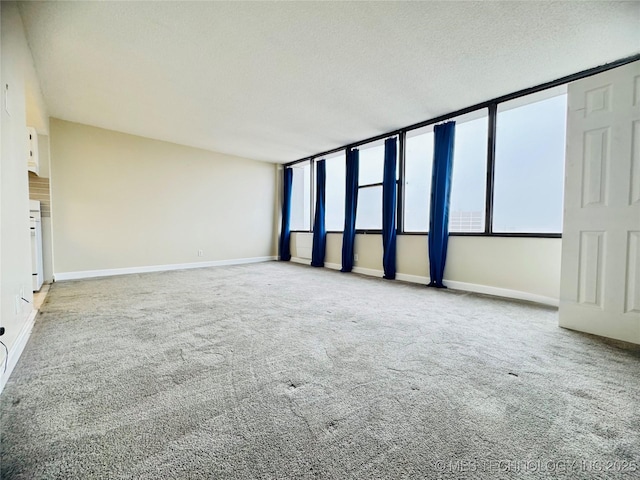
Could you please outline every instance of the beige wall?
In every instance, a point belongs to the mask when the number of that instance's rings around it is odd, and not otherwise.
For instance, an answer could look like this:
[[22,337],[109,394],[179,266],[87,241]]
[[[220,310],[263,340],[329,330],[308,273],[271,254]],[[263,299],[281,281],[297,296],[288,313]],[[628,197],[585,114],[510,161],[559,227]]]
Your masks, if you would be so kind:
[[[27,122],[32,119],[39,132],[47,133],[47,116],[32,58],[25,36],[21,19],[15,3],[3,1],[0,5],[1,29],[1,86],[9,84],[8,113],[5,108],[4,93],[0,105],[1,118],[0,197],[0,325],[7,330],[1,340],[7,345],[14,362],[20,352],[14,352],[16,341],[28,326],[27,321],[32,309],[31,305],[20,300],[21,291],[27,301],[32,301],[31,252],[29,226],[29,197],[27,168],[26,131]],[[27,106],[29,110],[29,120],[27,114]]]
[[[274,204],[276,200],[276,168],[273,164],[249,160],[74,123],[52,118],[50,122],[53,242],[55,274],[111,269],[179,264],[273,256]],[[203,257],[197,256],[198,250],[203,250]]]
[[[561,239],[551,238],[539,238],[452,236],[449,241],[445,278],[456,288],[490,287],[488,289],[474,288],[478,291],[493,291],[497,294],[510,294],[504,290],[525,293],[515,298],[534,298],[558,300],[559,294]],[[397,240],[397,272],[400,276],[429,277],[429,269],[427,239],[427,235],[398,235]],[[355,244],[354,253],[358,255],[358,260],[353,263],[356,270],[363,269],[367,273],[382,275],[382,237],[377,234],[357,234]],[[328,234],[327,239],[326,264],[341,265],[342,234]],[[294,233],[292,241],[292,256],[297,256],[296,246],[298,235],[311,235]],[[416,282],[421,279],[413,278]]]
[[479,285],[483,285],[529,293],[558,300],[559,296],[561,249],[562,240],[557,238],[477,237],[451,237],[448,249],[448,255],[444,279]]

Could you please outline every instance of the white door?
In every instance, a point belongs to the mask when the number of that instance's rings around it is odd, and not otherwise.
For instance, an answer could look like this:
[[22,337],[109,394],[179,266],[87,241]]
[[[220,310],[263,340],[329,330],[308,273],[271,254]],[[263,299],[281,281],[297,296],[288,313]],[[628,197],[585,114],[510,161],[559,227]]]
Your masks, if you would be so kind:
[[570,84],[568,90],[567,146],[564,218],[559,321],[559,326],[640,344],[640,61]]

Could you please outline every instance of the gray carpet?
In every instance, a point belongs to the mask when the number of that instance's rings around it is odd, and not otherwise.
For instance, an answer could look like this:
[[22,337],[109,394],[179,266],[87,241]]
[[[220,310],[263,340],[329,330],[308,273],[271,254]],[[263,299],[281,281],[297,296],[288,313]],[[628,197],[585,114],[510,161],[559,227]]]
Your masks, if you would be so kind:
[[445,478],[638,478],[640,465],[640,350],[558,328],[556,309],[289,264],[274,263],[146,274],[54,284],[22,357],[0,398],[2,412],[1,479],[82,479],[105,478],[166,479],[257,479],[304,478],[350,479]]

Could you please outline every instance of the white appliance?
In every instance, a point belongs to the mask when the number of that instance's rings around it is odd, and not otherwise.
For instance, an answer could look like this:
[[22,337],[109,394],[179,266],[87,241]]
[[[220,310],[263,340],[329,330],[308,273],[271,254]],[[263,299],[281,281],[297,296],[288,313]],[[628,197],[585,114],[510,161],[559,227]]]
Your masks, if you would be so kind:
[[30,200],[30,220],[31,242],[33,291],[39,291],[43,283],[43,269],[42,246],[42,238],[41,217],[40,202],[35,200]]

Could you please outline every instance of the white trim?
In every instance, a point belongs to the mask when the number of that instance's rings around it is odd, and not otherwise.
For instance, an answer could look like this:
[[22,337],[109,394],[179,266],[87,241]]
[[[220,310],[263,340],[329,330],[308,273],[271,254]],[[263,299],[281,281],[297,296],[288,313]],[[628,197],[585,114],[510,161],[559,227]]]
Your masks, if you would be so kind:
[[383,277],[384,273],[383,271],[379,270],[372,269],[354,266],[351,270],[355,273],[371,276],[378,277]]
[[[452,290],[457,290],[477,293],[506,298],[528,301],[551,306],[559,307],[559,299],[539,295],[527,292],[520,291],[491,286],[482,285],[444,279],[444,284]],[[430,281],[430,277],[400,273],[396,273],[396,280],[412,283],[427,285]],[[384,276],[384,272],[380,270],[358,267],[354,267],[352,271],[356,273],[380,278]],[[330,269],[341,270],[341,264],[325,263],[325,267]]]
[[92,270],[72,272],[55,273],[54,276],[55,281],[59,281],[101,277],[141,273],[156,272],[220,266],[238,265],[264,262],[278,259],[274,256],[265,256],[263,257],[258,257],[234,259],[191,263],[133,267],[99,270]]
[[293,257],[293,255],[290,259],[291,262],[296,263],[307,265],[311,266],[311,261],[312,260],[298,257]]
[[[0,393],[1,393],[18,361],[29,339],[35,322],[35,318],[38,311],[33,309],[19,334],[8,353],[8,357],[5,359],[6,363],[6,372],[0,377]],[[0,366],[4,371],[4,361]]]
[[454,290],[459,290],[490,295],[495,296],[528,301],[547,305],[557,307],[559,306],[559,299],[548,297],[527,292],[482,285],[456,281],[445,280],[444,281],[445,285]]
[[[396,279],[398,280],[425,285],[429,283],[429,278],[425,277],[400,273],[396,273]],[[365,275],[377,277],[384,277],[384,272],[380,270],[370,269],[359,267],[353,267],[353,272]],[[336,263],[325,263],[325,268],[337,270],[341,270],[341,265]]]
[[396,279],[402,281],[426,285],[431,281],[429,277],[400,273],[396,273]]

